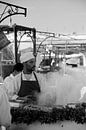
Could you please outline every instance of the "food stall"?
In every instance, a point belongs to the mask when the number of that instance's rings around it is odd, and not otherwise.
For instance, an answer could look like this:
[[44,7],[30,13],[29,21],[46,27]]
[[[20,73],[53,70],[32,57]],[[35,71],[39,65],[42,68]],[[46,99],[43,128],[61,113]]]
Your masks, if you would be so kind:
[[78,130],[85,130],[86,128],[86,104],[84,103],[80,103],[82,104],[75,103],[77,104],[68,104],[64,106],[61,105],[49,107],[43,106],[34,105],[30,104],[21,106],[19,107],[12,107],[11,112],[13,118],[12,119],[12,123],[15,124],[11,126],[11,129],[15,129],[20,130],[20,129],[27,130],[58,130],[67,130],[71,129]]
[[[53,130],[73,130],[71,129],[78,130],[85,130],[86,128],[86,103],[82,102],[83,103],[71,103],[63,105],[55,105],[49,106],[43,105],[39,105],[34,102],[35,103],[31,103],[29,100],[23,99],[19,99],[17,100],[11,100],[10,102],[11,110],[12,120],[12,124],[10,128],[8,129],[13,130]],[[10,32],[14,32],[14,36],[15,54],[15,63],[19,62],[18,55],[18,48],[17,44],[18,40],[17,39],[17,32],[20,31],[24,31],[23,35],[21,35],[21,37],[26,33],[28,33],[30,35],[32,32],[33,49],[33,53],[35,57],[36,55],[36,30],[33,28],[24,27],[19,25],[16,25],[16,24],[12,27],[1,26],[2,31],[6,31],[10,33]]]

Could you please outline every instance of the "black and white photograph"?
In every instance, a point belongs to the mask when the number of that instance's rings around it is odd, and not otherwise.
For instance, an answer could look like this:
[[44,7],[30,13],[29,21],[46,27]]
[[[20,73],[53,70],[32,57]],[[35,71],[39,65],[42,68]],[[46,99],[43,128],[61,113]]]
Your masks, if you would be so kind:
[[86,0],[0,0],[0,130],[86,130]]

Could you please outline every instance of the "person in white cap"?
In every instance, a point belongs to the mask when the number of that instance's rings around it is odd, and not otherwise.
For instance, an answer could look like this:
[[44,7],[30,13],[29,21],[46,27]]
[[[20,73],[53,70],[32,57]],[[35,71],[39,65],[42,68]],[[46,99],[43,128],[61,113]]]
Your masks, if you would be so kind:
[[35,72],[35,57],[33,56],[33,52],[26,52],[22,54],[21,53],[20,60],[22,64],[23,62],[23,72],[22,72],[20,77],[19,75],[15,77],[15,86],[17,93],[18,97],[28,97],[30,98],[31,96],[31,100],[32,100],[36,101],[37,99],[37,95],[40,93],[41,89],[40,91],[40,87],[39,83],[38,78]]
[[16,95],[15,94],[15,87],[14,84],[15,86],[14,81],[15,76],[20,74],[22,72],[23,68],[23,64],[21,63],[17,63],[13,66],[13,70],[11,74],[4,79],[4,86],[9,99],[10,100],[15,99]]

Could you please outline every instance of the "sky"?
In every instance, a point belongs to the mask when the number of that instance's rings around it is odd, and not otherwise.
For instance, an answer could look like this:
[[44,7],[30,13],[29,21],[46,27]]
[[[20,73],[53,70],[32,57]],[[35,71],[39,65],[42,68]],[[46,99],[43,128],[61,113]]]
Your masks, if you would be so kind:
[[[12,24],[16,23],[17,24],[27,26],[32,28],[34,27],[39,31],[45,31],[57,33],[72,34],[74,32],[78,34],[86,34],[86,0],[4,0],[2,1],[6,2],[27,8],[27,16],[25,17],[22,15],[18,15],[12,16]],[[0,24],[9,24],[9,18],[7,18]],[[4,8],[4,5],[0,3],[0,14],[1,14]]]

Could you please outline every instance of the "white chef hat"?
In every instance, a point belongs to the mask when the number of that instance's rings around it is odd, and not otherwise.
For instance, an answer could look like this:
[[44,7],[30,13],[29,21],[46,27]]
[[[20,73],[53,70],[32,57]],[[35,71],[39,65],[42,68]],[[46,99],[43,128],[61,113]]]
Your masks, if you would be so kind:
[[22,53],[20,57],[20,59],[21,63],[23,63],[31,59],[35,58],[33,54],[33,52],[24,52],[26,53]]

